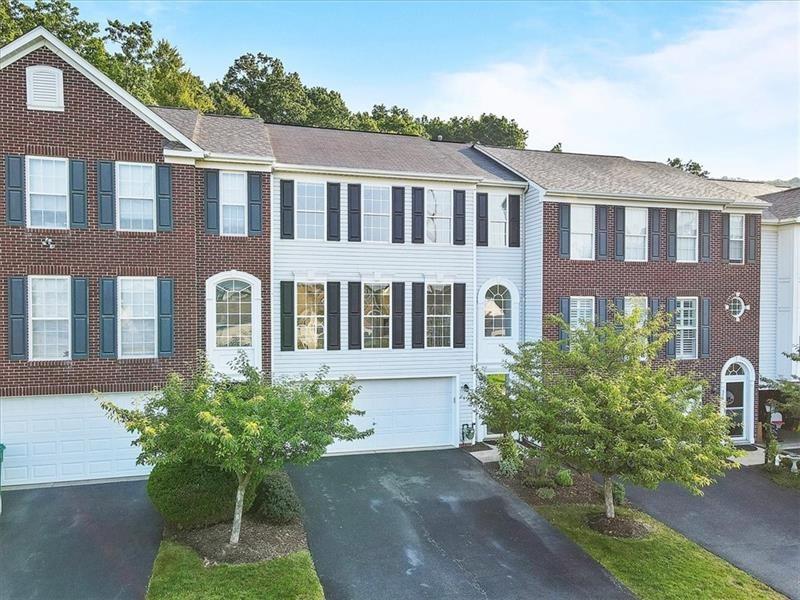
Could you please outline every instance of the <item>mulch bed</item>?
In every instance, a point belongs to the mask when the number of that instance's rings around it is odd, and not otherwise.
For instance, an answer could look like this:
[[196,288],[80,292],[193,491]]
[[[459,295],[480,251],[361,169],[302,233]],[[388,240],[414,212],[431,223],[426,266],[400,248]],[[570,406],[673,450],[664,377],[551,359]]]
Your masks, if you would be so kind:
[[598,532],[608,536],[623,538],[642,538],[647,536],[651,531],[650,526],[644,522],[633,519],[618,516],[612,519],[601,513],[588,518],[588,523],[589,527]]
[[544,500],[537,495],[535,488],[525,486],[522,482],[525,473],[524,469],[516,478],[505,478],[498,472],[499,466],[497,462],[483,465],[491,476],[514,491],[520,498],[529,504],[536,506],[559,504],[594,504],[603,502],[602,492],[589,475],[572,472],[574,485],[567,487],[553,486],[556,496],[551,500]]
[[219,563],[251,563],[269,560],[307,549],[306,534],[302,523],[299,519],[287,525],[273,525],[245,514],[243,517],[239,545],[233,546],[228,545],[232,523],[226,522],[200,529],[182,530],[168,528],[164,538],[176,541],[192,548],[205,560],[206,566]]

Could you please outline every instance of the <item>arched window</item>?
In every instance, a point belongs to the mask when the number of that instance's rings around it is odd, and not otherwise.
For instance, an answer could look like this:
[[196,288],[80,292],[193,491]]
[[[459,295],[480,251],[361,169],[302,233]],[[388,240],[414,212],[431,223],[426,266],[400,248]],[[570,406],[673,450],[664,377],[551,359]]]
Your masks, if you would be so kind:
[[743,366],[738,362],[730,365],[726,371],[725,376],[744,376],[745,372]]
[[239,280],[231,279],[217,283],[215,296],[216,306],[216,348],[244,348],[252,346],[252,289],[250,284]]
[[484,301],[484,333],[485,337],[511,337],[512,333],[512,299],[511,294],[508,288],[500,284],[492,286],[487,290]]

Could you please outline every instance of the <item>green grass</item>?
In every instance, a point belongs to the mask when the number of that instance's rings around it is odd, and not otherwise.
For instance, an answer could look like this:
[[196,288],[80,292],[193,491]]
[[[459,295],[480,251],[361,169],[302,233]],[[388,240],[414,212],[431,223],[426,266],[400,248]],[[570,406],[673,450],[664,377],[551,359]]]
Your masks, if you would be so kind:
[[247,600],[324,600],[324,595],[309,553],[304,551],[261,563],[204,567],[200,558],[191,548],[169,541],[163,541],[156,558],[147,596],[147,600]]
[[788,468],[781,467],[781,468],[762,466],[761,469],[763,474],[776,484],[785,487],[792,489],[800,490],[800,473],[791,473]]
[[654,531],[643,539],[622,539],[605,536],[590,529],[586,524],[586,515],[600,512],[600,507],[580,505],[535,507],[538,511],[600,563],[642,600],[684,600],[690,598],[737,600],[780,599],[784,597],[749,575],[648,516],[630,509],[617,509],[620,516],[632,516],[650,524]]

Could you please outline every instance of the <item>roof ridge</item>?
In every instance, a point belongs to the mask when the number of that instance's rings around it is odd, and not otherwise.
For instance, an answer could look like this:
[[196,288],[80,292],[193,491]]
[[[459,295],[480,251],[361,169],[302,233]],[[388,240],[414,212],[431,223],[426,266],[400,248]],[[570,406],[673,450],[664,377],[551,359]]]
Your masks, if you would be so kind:
[[618,158],[636,162],[646,162],[632,159],[622,155],[598,154],[594,153],[585,153],[565,151],[555,152],[551,150],[546,150],[531,148],[516,148],[504,146],[493,145],[478,143],[477,145],[485,148],[526,152],[532,152],[559,155],[565,155],[590,156],[595,157]]

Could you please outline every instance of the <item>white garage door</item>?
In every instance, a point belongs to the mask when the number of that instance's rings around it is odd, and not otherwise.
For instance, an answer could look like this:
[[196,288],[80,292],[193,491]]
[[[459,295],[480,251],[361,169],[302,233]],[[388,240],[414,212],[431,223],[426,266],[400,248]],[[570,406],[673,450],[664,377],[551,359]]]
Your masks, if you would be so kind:
[[449,446],[454,445],[454,378],[421,378],[416,379],[364,380],[357,382],[361,389],[354,403],[358,409],[366,411],[365,415],[352,417],[351,422],[361,430],[373,428],[374,434],[364,439],[348,442],[337,442],[328,448],[328,454],[351,452],[364,452]]
[[[68,395],[64,396],[34,396],[15,398],[0,398],[0,442],[6,446],[2,468],[2,486],[99,479],[143,475],[150,469],[135,464],[139,449],[130,445],[133,435],[126,432],[122,426],[109,420],[93,395]],[[133,394],[107,394],[106,398],[122,406],[131,406]]]

